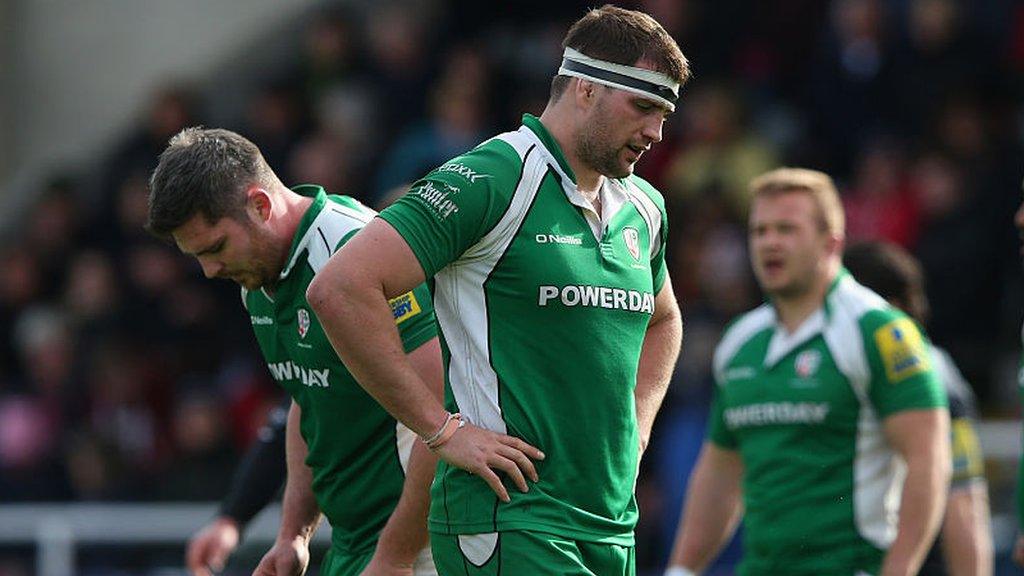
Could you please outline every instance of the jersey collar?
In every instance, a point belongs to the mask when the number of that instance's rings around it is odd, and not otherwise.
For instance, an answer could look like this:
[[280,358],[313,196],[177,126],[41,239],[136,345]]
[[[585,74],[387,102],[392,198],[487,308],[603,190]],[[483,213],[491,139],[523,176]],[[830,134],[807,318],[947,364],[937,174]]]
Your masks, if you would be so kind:
[[851,275],[845,268],[841,268],[839,272],[830,284],[821,307],[805,320],[794,333],[789,334],[781,324],[774,309],[772,311],[775,327],[765,359],[765,367],[771,367],[793,350],[824,331],[831,318],[829,301],[841,282]]
[[543,148],[554,161],[554,166],[559,175],[563,190],[571,203],[583,210],[584,217],[595,236],[600,242],[604,231],[612,219],[629,200],[628,184],[626,179],[619,180],[605,177],[600,192],[603,212],[599,218],[592,204],[579,193],[576,184],[575,175],[566,160],[560,146],[543,124],[540,119],[530,114],[523,114],[522,123],[540,142]]
[[524,114],[522,118],[523,125],[530,129],[540,141],[544,147],[555,160],[562,173],[566,177],[575,185],[576,182],[574,173],[565,158],[560,146],[540,120],[540,119],[530,114]]
[[304,214],[299,224],[293,239],[286,265],[278,277],[282,280],[286,278],[294,266],[301,254],[306,248],[310,240],[309,233],[314,221],[323,209],[327,201],[327,192],[319,185],[299,185],[292,188],[293,191],[303,196],[312,197],[313,201]]

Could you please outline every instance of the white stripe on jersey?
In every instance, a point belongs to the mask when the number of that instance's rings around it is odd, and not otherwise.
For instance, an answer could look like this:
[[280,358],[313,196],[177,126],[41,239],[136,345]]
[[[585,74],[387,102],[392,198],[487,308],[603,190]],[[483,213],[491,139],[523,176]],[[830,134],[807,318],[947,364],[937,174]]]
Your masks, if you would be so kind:
[[651,199],[633,183],[629,181],[624,181],[627,194],[632,203],[636,206],[637,210],[647,225],[649,234],[649,245],[650,250],[649,259],[653,259],[660,249],[661,245],[661,232],[662,224],[661,212]]
[[868,396],[871,379],[871,372],[864,346],[864,340],[859,321],[868,312],[889,306],[878,295],[858,283],[850,276],[845,276],[828,297],[832,317],[824,333],[824,337],[837,367],[847,378],[860,403],[854,465],[854,491],[853,496],[855,524],[862,537],[880,548],[887,548],[895,538],[899,500],[906,469],[886,441],[881,423]]
[[448,375],[452,391],[462,416],[474,424],[502,434],[508,431],[499,406],[498,377],[491,364],[488,321],[484,283],[513,239],[528,211],[548,169],[548,165],[542,155],[536,153],[541,144],[527,141],[520,132],[509,132],[498,137],[513,147],[524,161],[522,176],[508,208],[495,227],[454,262],[446,266],[435,275],[435,312],[439,326],[451,353]]
[[308,251],[307,262],[314,272],[318,273],[333,254],[338,242],[348,234],[365,226],[377,213],[371,209],[362,205],[360,210],[355,210],[335,202],[328,198],[320,212],[300,240],[291,259],[279,275],[283,279],[288,275],[303,251]]

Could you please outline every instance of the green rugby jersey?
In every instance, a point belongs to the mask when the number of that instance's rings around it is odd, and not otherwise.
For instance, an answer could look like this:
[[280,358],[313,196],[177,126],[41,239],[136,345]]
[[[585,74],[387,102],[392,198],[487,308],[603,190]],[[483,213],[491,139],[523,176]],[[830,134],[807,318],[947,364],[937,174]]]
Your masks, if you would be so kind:
[[[295,192],[314,197],[295,234],[290,253],[273,294],[243,290],[243,297],[260,348],[271,373],[301,408],[300,431],[309,448],[306,464],[313,470],[313,491],[320,508],[331,523],[333,545],[345,551],[358,552],[371,549],[401,494],[404,474],[415,435],[387,414],[359,385],[339,359],[306,301],[306,288],[331,255],[376,214],[350,197],[330,195],[318,186],[298,186]],[[391,301],[406,352],[412,351],[436,335],[430,296],[424,284],[415,290]]]
[[537,464],[540,481],[523,495],[506,479],[512,502],[502,504],[484,481],[442,462],[433,486],[429,529],[444,534],[465,534],[512,530],[534,530],[580,540],[632,545],[637,512],[633,491],[638,467],[638,433],[633,393],[643,339],[654,308],[655,295],[664,283],[666,221],[662,196],[638,176],[604,182],[601,218],[576,189],[574,177],[558,146],[537,118],[526,114],[521,129],[494,137],[471,151],[444,164],[413,185],[409,193],[380,214],[407,241],[432,285],[446,368],[446,406],[478,426],[519,437],[544,451],[547,459]]
[[723,448],[738,451],[744,465],[743,490],[745,510],[744,554],[740,574],[836,574],[877,573],[885,551],[894,539],[905,464],[886,443],[881,421],[899,411],[946,406],[945,392],[933,367],[928,345],[913,322],[843,271],[831,286],[823,306],[791,335],[778,322],[774,310],[768,303],[740,317],[727,329],[714,355],[716,387],[709,430],[710,441]]

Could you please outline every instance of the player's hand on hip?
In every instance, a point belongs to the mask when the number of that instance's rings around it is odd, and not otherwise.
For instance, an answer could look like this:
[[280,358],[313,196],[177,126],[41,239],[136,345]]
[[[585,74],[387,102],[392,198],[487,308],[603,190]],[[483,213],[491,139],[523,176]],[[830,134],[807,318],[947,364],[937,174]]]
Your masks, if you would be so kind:
[[540,450],[521,439],[487,430],[467,423],[436,451],[440,458],[453,465],[479,477],[486,482],[502,501],[508,502],[510,498],[507,491],[495,471],[502,471],[506,473],[521,492],[528,492],[527,477],[534,482],[540,480],[532,460],[542,460],[546,457]]
[[240,537],[240,531],[236,521],[225,516],[220,516],[204,527],[191,538],[187,546],[185,558],[188,571],[194,576],[211,576],[212,571],[222,571],[229,555],[237,548]]
[[1019,565],[1024,567],[1024,534],[1020,534],[1017,538],[1013,550],[1013,560]]
[[290,540],[277,540],[274,545],[263,557],[252,576],[302,576],[307,569],[310,559],[308,544],[300,538]]

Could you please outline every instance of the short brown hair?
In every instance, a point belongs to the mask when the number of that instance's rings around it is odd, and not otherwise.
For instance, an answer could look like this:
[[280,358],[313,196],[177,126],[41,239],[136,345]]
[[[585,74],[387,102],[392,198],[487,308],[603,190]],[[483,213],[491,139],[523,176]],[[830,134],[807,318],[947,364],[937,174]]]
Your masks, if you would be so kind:
[[812,197],[818,208],[822,230],[843,237],[845,236],[845,216],[843,207],[833,180],[825,173],[809,169],[784,167],[773,170],[754,178],[750,184],[750,192],[752,197],[777,195],[788,192],[806,192]]
[[148,231],[156,236],[167,239],[173,231],[187,222],[196,214],[201,214],[210,225],[227,216],[239,218],[244,213],[246,189],[253,184],[270,185],[276,178],[255,144],[237,133],[228,130],[191,127],[183,130],[170,139],[167,147],[160,156],[159,162],[150,179]]
[[846,267],[856,280],[896,306],[922,324],[927,320],[929,309],[925,288],[925,279],[922,267],[916,258],[898,245],[881,241],[862,241],[849,246],[844,253],[843,260]]
[[[654,18],[645,13],[606,4],[600,8],[592,9],[572,25],[562,43],[563,48],[570,47],[590,57],[628,66],[632,66],[643,59],[649,61],[654,70],[665,74],[682,85],[691,77],[689,63],[676,42]],[[568,85],[570,77],[557,75],[552,82],[551,101],[557,100]]]

